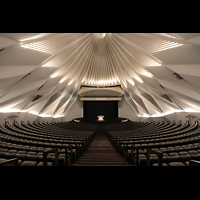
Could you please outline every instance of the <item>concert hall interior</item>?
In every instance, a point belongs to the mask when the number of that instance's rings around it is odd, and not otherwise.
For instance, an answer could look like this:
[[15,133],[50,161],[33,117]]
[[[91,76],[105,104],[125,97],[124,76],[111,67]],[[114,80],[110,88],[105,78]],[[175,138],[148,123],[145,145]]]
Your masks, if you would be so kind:
[[200,33],[0,33],[0,165],[37,166],[148,166],[185,166],[200,165],[200,55]]

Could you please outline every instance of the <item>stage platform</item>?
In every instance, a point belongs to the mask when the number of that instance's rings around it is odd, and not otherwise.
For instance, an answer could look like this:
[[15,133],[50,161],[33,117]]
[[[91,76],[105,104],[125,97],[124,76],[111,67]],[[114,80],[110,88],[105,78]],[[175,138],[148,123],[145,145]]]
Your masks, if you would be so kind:
[[98,119],[96,118],[76,118],[72,120],[72,121],[76,122],[91,123],[114,123],[127,122],[130,120],[126,118],[111,118],[107,119],[109,118],[104,118],[104,120],[102,121],[98,121]]

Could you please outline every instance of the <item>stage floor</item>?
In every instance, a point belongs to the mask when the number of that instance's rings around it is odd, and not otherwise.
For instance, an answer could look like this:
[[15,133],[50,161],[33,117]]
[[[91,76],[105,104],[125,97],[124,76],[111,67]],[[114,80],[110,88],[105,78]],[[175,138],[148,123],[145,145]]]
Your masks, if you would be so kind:
[[98,123],[114,123],[121,122],[130,121],[126,118],[112,118],[106,119],[105,117],[103,121],[98,121],[98,119],[96,118],[76,118],[73,120],[71,121],[79,122]]

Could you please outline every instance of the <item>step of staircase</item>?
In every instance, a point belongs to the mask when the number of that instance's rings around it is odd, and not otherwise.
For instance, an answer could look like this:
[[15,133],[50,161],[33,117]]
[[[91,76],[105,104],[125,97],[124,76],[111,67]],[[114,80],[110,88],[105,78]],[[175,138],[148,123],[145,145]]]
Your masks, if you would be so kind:
[[96,136],[94,138],[92,142],[85,152],[84,153],[73,166],[128,166],[128,164],[124,159],[124,158],[120,156],[120,155],[117,151],[112,145],[105,134],[105,130],[104,130],[103,126],[99,126],[97,130]]

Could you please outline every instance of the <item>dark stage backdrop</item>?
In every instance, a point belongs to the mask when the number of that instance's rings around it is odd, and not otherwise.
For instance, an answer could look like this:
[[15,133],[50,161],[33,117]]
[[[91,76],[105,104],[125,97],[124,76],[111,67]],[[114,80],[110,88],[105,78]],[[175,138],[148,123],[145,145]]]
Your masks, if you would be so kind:
[[99,115],[103,115],[105,116],[104,119],[118,118],[118,101],[84,101],[83,112],[84,118],[93,118],[97,119],[98,114]]

